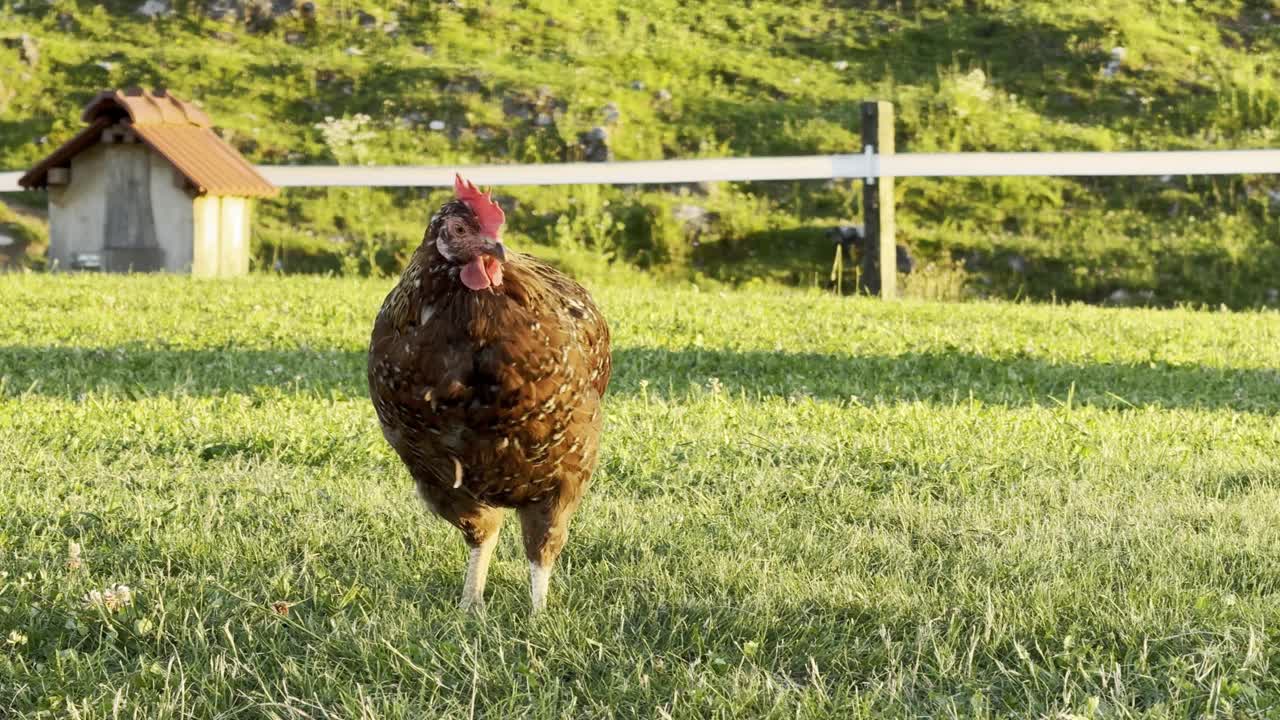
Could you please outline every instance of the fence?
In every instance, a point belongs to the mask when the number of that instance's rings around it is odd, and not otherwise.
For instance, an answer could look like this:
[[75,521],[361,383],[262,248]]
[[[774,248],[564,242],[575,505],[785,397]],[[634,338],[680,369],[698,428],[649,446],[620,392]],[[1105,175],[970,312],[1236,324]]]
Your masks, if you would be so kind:
[[[503,186],[597,184],[668,184],[725,181],[770,181],[840,179],[864,179],[866,242],[879,250],[872,257],[875,272],[870,274],[883,298],[896,295],[893,190],[893,178],[1008,176],[1159,176],[1241,174],[1280,174],[1280,150],[1105,152],[928,153],[894,154],[892,105],[884,102],[867,102],[862,109],[863,153],[807,156],[517,165],[371,167],[367,166],[258,166],[260,173],[279,187],[451,187],[455,171],[479,185]],[[18,192],[20,172],[0,172],[0,192]]]

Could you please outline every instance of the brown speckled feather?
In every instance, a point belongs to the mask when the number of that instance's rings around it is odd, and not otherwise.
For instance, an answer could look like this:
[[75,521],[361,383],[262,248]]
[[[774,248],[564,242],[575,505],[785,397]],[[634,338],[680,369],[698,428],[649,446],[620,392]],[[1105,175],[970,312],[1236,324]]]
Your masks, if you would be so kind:
[[458,280],[458,267],[446,261],[431,242],[423,243],[382,306],[373,329],[368,364],[369,389],[385,435],[409,469],[432,509],[468,533],[465,514],[448,506],[516,507],[545,502],[564,494],[577,498],[595,466],[602,419],[601,400],[610,379],[609,329],[586,290],[553,268],[527,255],[509,252],[503,266],[503,284],[489,290],[469,291]]

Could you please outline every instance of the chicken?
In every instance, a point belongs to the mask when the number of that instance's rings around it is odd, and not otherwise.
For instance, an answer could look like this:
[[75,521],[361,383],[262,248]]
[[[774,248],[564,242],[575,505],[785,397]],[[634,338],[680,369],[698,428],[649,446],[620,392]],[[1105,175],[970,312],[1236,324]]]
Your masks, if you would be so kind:
[[369,390],[384,436],[406,465],[427,508],[459,529],[470,549],[460,606],[481,610],[488,567],[507,507],[516,510],[529,563],[532,612],[545,608],[550,574],[566,541],[569,522],[588,485],[597,459],[602,423],[601,401],[611,376],[608,325],[585,289],[547,264],[505,248],[499,237],[506,217],[490,196],[457,176],[454,198],[436,212],[397,286],[387,296],[374,322],[368,360]]

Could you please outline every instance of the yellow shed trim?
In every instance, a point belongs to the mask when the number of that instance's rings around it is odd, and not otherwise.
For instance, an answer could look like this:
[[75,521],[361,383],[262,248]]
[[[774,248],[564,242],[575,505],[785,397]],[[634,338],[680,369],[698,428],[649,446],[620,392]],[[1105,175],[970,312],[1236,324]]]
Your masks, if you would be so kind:
[[197,277],[226,277],[246,274],[249,269],[250,199],[237,197],[199,196],[193,199],[194,221],[194,247],[192,274]]

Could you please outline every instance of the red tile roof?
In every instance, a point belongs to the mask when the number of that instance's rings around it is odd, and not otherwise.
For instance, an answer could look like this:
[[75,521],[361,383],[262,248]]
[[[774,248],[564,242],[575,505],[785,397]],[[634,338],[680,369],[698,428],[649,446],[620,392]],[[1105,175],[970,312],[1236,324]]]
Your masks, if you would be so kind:
[[137,89],[124,91],[104,91],[86,106],[83,118],[90,126],[60,147],[21,177],[18,184],[29,189],[47,187],[49,169],[68,166],[72,157],[101,141],[104,130],[119,122],[130,126],[142,142],[165,158],[186,178],[199,194],[252,197],[275,196],[279,191],[235,150],[212,131],[210,118],[202,110],[162,90],[150,93]]

